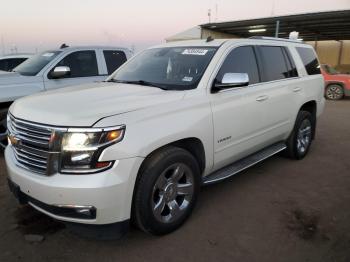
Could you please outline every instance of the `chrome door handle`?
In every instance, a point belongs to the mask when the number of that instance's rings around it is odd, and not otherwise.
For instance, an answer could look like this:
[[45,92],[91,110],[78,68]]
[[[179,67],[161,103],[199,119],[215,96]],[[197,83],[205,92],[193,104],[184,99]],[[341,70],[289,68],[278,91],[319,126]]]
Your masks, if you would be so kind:
[[301,88],[299,87],[295,87],[293,90],[293,92],[297,92],[301,91]]
[[267,100],[269,97],[267,95],[263,95],[258,97],[257,96],[256,101],[261,102]]

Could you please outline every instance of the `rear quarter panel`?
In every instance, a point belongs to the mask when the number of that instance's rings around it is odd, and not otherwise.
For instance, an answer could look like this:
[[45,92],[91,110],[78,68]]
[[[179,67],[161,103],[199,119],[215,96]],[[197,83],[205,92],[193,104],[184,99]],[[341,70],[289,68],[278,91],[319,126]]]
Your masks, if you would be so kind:
[[[325,82],[324,78],[322,74],[312,75],[308,75],[300,56],[295,47],[305,47],[313,49],[311,46],[305,45],[299,45],[293,45],[289,47],[297,67],[298,72],[299,76],[299,84],[302,89],[302,94],[299,98],[297,108],[296,106],[295,118],[303,104],[310,101],[316,101],[317,105],[317,117],[323,112],[324,104],[324,92]],[[317,53],[313,50],[316,56],[317,58]]]

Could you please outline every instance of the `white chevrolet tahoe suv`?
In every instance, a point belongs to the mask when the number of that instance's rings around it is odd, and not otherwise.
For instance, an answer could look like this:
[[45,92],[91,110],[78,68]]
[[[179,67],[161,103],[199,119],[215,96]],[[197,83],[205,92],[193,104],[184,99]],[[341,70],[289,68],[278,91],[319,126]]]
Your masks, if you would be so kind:
[[6,119],[7,111],[12,102],[21,97],[44,91],[80,84],[103,80],[112,73],[130,57],[131,53],[128,49],[117,47],[87,46],[83,47],[69,47],[42,52],[32,57],[13,69],[13,72],[0,72],[0,147],[5,147],[6,143]]
[[295,159],[301,159],[306,155],[315,136],[316,121],[324,107],[324,82],[316,55],[312,47],[306,44],[286,40],[256,39],[214,40],[209,39],[165,44],[143,51],[122,66],[104,82],[88,84],[39,94],[17,100],[11,107],[8,114],[9,144],[5,152],[10,188],[19,200],[54,218],[80,227],[107,228],[109,233],[125,233],[131,219],[141,230],[158,235],[168,233],[178,228],[190,215],[198,197],[200,186],[220,181],[278,152],[284,151],[285,155]]

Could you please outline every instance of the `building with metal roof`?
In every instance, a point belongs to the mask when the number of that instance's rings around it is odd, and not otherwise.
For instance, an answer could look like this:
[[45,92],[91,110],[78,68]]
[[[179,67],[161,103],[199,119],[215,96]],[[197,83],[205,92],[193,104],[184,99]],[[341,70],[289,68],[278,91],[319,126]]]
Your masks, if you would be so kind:
[[209,23],[201,25],[201,28],[245,38],[256,35],[262,34],[265,36],[272,36],[284,38],[288,38],[290,32],[295,31],[299,32],[299,36],[305,41],[336,40],[350,40],[350,10],[342,10],[340,11],[331,11],[327,12],[311,13],[272,17],[235,21],[215,23]]
[[289,15],[242,20],[222,22],[208,23],[197,26],[166,38],[166,42],[197,39],[204,39],[210,36],[213,38],[246,38],[254,36],[264,36],[284,38],[288,38],[290,33],[294,31],[298,32],[300,39],[313,45],[318,53],[322,63],[329,64],[344,72],[350,72],[350,10],[339,10],[333,11]]

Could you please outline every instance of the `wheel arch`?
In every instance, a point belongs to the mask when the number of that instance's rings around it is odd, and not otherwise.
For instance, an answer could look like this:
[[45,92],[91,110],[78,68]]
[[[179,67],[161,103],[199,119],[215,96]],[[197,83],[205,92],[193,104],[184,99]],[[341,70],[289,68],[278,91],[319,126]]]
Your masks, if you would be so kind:
[[302,111],[306,111],[310,113],[312,116],[312,139],[316,138],[315,137],[316,129],[317,116],[316,118],[317,112],[317,103],[314,99],[303,104],[300,108],[298,112]]
[[204,170],[206,165],[206,157],[204,145],[202,141],[199,138],[195,137],[187,137],[189,138],[185,138],[174,141],[161,146],[155,149],[148,154],[143,161],[139,169],[139,174],[142,169],[143,166],[151,156],[160,150],[166,147],[172,146],[181,148],[191,153],[196,160],[199,166],[201,174]]
[[325,86],[327,87],[331,85],[338,85],[342,87],[344,90],[344,83],[340,81],[330,81],[326,82]]
[[155,154],[159,151],[167,147],[178,147],[188,151],[196,159],[200,169],[200,174],[202,174],[205,168],[206,162],[204,145],[200,139],[195,137],[190,137],[177,140],[161,146],[155,149],[146,156],[143,160],[138,170],[136,177],[134,181],[134,185],[131,202],[131,207],[130,214],[131,220],[137,219],[136,218],[134,207],[134,203],[135,195],[137,189],[137,185],[143,171],[146,165],[148,160]]
[[7,110],[11,105],[13,102],[9,101],[10,102],[1,102],[0,105],[0,111],[4,110],[5,108]]

